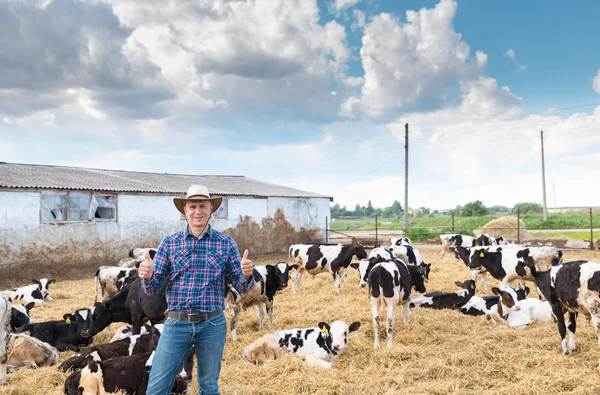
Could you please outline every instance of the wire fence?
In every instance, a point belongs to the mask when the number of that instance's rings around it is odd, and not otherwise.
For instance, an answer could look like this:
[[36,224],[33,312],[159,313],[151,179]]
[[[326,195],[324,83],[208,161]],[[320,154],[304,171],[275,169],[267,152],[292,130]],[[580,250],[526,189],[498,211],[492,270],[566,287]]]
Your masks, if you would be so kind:
[[[348,243],[356,241],[367,247],[375,247],[389,244],[389,239],[395,237],[409,237],[413,242],[428,243],[440,243],[440,234],[462,234],[476,237],[480,234],[485,233],[496,236],[502,235],[508,242],[520,244],[539,245],[554,245],[558,247],[572,249],[596,249],[597,245],[600,249],[600,239],[594,241],[594,231],[598,235],[600,231],[594,229],[593,209],[589,207],[589,226],[583,227],[535,227],[525,228],[522,223],[520,210],[517,210],[515,226],[502,225],[491,227],[486,225],[484,233],[483,226],[469,227],[456,223],[454,214],[450,215],[448,225],[409,226],[407,230],[382,228],[379,223],[377,214],[375,218],[375,225],[372,229],[349,230],[345,231],[331,230],[328,218],[323,234],[325,243]],[[571,239],[566,236],[562,237],[545,237],[543,233],[562,233],[567,234],[570,232],[589,233],[589,239],[579,240]],[[530,231],[543,234],[537,236],[528,232]]]

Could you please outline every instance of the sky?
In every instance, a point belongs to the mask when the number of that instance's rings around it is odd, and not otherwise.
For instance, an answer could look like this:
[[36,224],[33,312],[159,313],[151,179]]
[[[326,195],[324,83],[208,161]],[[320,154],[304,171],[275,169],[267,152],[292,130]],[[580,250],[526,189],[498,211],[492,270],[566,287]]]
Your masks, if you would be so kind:
[[589,0],[567,3],[559,1],[385,0],[201,0],[197,1],[127,0],[1,0],[0,5],[0,161],[164,173],[240,175],[329,196],[348,209],[371,201],[374,207],[390,206],[395,199],[404,204],[404,125],[409,123],[409,206],[446,209],[479,199],[488,206],[542,201],[540,130],[544,130],[547,206],[599,206],[600,128],[600,2]]

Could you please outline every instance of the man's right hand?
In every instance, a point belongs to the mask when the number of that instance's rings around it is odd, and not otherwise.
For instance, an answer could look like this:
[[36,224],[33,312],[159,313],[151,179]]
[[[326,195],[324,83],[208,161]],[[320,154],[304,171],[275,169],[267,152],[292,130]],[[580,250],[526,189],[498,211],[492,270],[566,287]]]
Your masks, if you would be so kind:
[[150,281],[152,277],[154,269],[154,263],[150,256],[148,251],[146,251],[145,256],[146,260],[140,263],[140,265],[138,269],[138,276],[141,278],[147,280],[145,281]]

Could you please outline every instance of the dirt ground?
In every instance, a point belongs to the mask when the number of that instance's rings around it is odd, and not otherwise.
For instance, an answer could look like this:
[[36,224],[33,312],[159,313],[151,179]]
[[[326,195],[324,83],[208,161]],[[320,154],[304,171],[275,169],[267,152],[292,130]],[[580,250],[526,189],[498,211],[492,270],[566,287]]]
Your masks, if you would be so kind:
[[[232,342],[229,332],[224,352],[220,384],[222,394],[433,394],[600,394],[600,374],[598,370],[600,351],[595,331],[588,320],[580,316],[576,336],[578,348],[571,356],[563,355],[556,323],[536,324],[518,331],[502,325],[494,326],[481,317],[471,317],[452,310],[437,311],[419,308],[411,310],[409,326],[404,328],[398,311],[392,348],[387,349],[385,331],[381,332],[382,348],[374,350],[372,316],[366,288],[359,288],[357,271],[350,269],[347,283],[342,283],[340,295],[335,294],[332,277],[326,274],[304,278],[299,292],[293,294],[290,286],[275,297],[273,329],[258,330],[257,314],[253,307],[243,312],[239,322],[237,342]],[[268,332],[283,329],[314,326],[321,321],[331,322],[340,319],[350,323],[356,321],[361,323],[360,329],[350,334],[348,347],[331,369],[310,368],[299,358],[287,355],[265,367],[249,365],[240,358],[243,347]],[[61,318],[63,314],[81,307],[91,307],[94,299],[94,272],[86,272],[78,279],[59,279],[50,294],[55,300],[32,309],[32,318],[37,322]],[[65,375],[52,366],[33,370],[25,370],[8,375],[8,385],[0,390],[0,394],[23,395],[62,394]],[[448,254],[443,263],[437,250],[423,249],[422,254],[426,262],[432,263],[432,270],[427,287],[428,291],[455,291],[454,281],[471,278],[464,264],[455,262]],[[600,262],[600,251],[565,251],[565,260],[588,259]],[[286,261],[285,253],[251,257],[257,265]],[[107,330],[94,338],[94,344],[106,343],[113,333]],[[198,394],[195,378],[189,394]],[[71,356],[73,352],[62,352],[61,361]],[[477,295],[491,294],[477,288]],[[4,288],[21,284],[2,284]],[[113,324],[111,330],[115,330],[121,324]],[[489,286],[498,286],[494,279]]]

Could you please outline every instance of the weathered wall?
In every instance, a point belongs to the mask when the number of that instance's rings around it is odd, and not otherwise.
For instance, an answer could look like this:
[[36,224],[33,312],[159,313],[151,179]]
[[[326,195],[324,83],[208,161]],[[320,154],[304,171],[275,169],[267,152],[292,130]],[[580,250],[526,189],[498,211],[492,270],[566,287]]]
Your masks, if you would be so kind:
[[[117,199],[117,221],[52,224],[40,224],[40,192],[35,190],[15,190],[11,191],[0,191],[0,269],[18,265],[21,270],[30,265],[32,272],[44,266],[54,271],[59,267],[86,270],[83,266],[96,267],[103,264],[112,265],[127,254],[130,249],[137,246],[158,246],[163,237],[185,227],[185,222],[173,206],[172,196],[120,194]],[[210,221],[217,230],[236,229],[242,220],[242,225],[236,236],[242,238],[240,245],[252,247],[253,253],[268,253],[282,250],[282,240],[320,238],[325,222],[325,216],[329,216],[329,199],[246,198],[230,197],[227,202],[227,218],[214,220]],[[243,231],[246,221],[261,224],[258,234]],[[275,216],[278,207],[282,209],[287,219]],[[245,242],[248,237],[253,242]],[[295,233],[300,235],[289,236]]]

